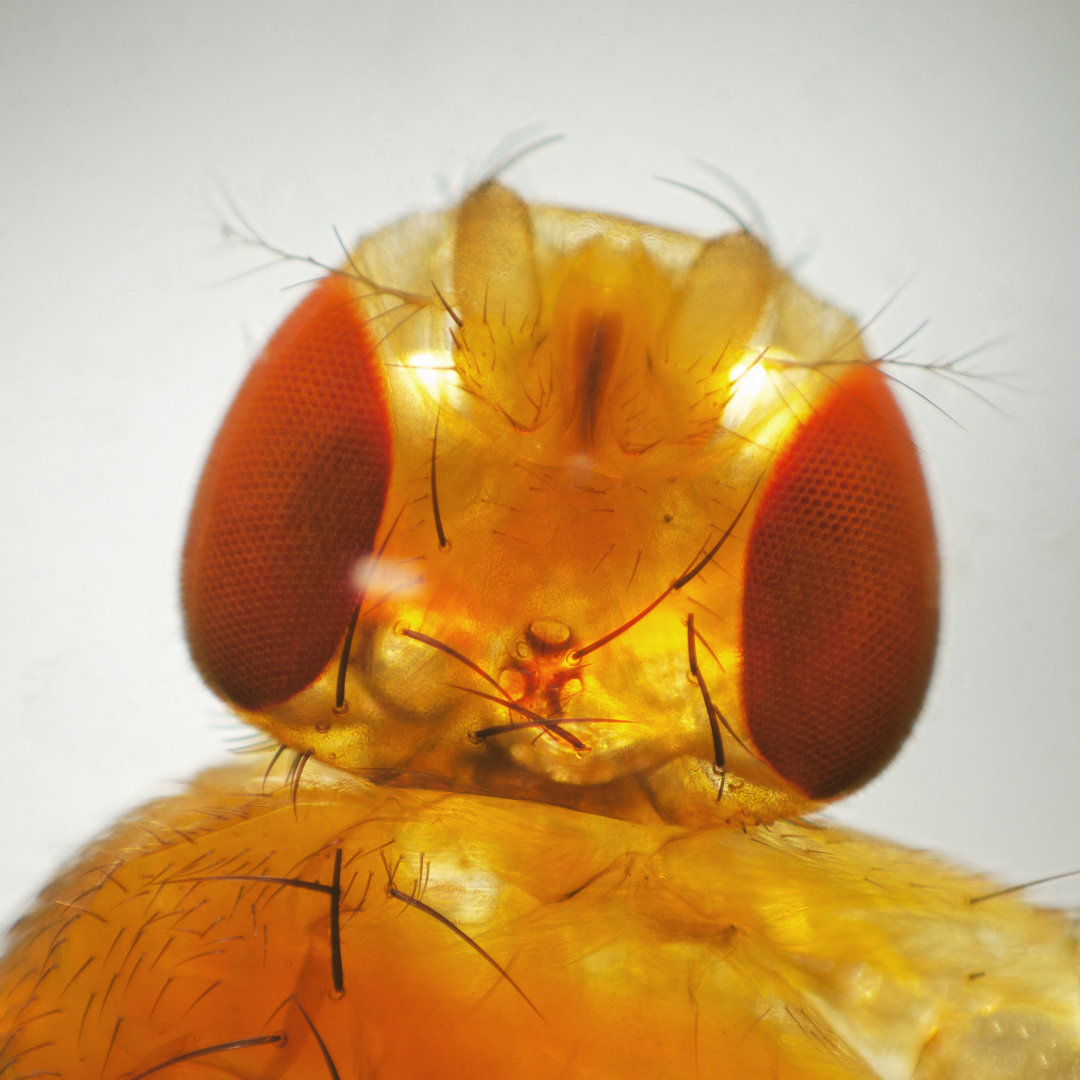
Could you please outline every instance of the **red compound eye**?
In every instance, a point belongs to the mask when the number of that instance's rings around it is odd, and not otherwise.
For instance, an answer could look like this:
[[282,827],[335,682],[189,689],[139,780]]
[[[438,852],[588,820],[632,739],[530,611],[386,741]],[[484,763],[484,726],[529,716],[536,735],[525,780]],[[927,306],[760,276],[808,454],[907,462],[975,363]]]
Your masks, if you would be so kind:
[[938,565],[930,508],[918,459],[907,427],[880,371],[868,366],[853,371],[836,385],[778,456],[766,484],[748,544],[743,607],[743,699],[746,725],[760,753],[778,773],[815,799],[831,798],[861,785],[886,765],[908,734],[924,697],[932,667],[938,627]]
[[371,551],[384,505],[391,464],[391,432],[384,378],[349,281],[331,276],[317,286],[278,330],[246,378],[216,438],[198,488],[183,556],[182,599],[191,654],[208,684],[233,704],[252,711],[285,701],[313,682],[339,647],[358,597],[355,581],[356,560]]

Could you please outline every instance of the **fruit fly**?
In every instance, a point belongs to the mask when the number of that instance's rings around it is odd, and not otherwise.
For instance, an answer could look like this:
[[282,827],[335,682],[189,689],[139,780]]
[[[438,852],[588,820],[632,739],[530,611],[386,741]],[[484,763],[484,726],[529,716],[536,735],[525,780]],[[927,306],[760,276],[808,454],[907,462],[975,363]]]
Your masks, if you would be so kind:
[[450,209],[412,216],[364,240],[294,310],[255,362],[214,441],[195,499],[183,556],[182,603],[193,660],[209,686],[273,744],[250,762],[202,773],[183,795],[147,806],[93,843],[12,930],[0,972],[0,1079],[204,1077],[772,1078],[776,1079],[1080,1077],[1080,978],[1069,924],[932,859],[805,818],[884,769],[912,728],[931,674],[938,628],[938,560],[929,503],[916,450],[882,365],[868,355],[853,320],[810,296],[747,229],[707,241],[608,215],[531,205],[492,179]]

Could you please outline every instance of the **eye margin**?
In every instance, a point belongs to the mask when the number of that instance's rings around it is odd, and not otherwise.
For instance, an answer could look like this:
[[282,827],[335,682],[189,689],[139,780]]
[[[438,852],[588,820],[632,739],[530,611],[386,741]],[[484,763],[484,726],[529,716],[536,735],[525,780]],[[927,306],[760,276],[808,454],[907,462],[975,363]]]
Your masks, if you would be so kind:
[[356,561],[372,551],[389,484],[392,453],[392,433],[385,376],[351,282],[345,275],[332,275],[322,280],[288,316],[250,369],[217,434],[197,488],[182,558],[181,601],[190,652],[203,678],[217,694],[241,709],[256,711],[288,700],[315,680],[338,649],[359,596],[354,579]]
[[816,801],[836,798],[864,784],[884,768],[908,736],[922,704],[932,672],[939,625],[939,568],[929,497],[911,434],[882,372],[872,363],[853,365],[826,393],[810,418],[778,453],[761,495],[747,545],[742,612],[742,696],[746,726],[757,749],[778,774]]

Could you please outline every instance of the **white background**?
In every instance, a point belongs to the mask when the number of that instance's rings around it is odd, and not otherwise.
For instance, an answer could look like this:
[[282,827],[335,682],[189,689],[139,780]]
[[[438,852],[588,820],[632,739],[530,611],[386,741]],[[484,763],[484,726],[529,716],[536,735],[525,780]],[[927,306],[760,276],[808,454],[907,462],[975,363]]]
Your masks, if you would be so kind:
[[[117,814],[223,756],[233,725],[188,666],[174,585],[186,510],[207,444],[258,343],[296,300],[297,268],[243,275],[264,260],[221,240],[231,197],[278,245],[336,260],[333,225],[352,238],[403,213],[459,194],[523,128],[567,138],[513,169],[507,178],[532,199],[608,209],[707,232],[728,227],[707,204],[655,182],[659,173],[723,191],[696,163],[700,157],[736,176],[763,204],[780,253],[817,290],[865,317],[904,287],[869,338],[883,352],[929,317],[907,355],[928,363],[995,341],[968,368],[998,380],[985,387],[996,409],[934,377],[919,384],[956,422],[906,395],[939,509],[946,580],[944,642],[929,708],[909,748],[881,780],[833,812],[841,819],[1021,880],[1080,865],[1077,693],[1080,635],[1076,313],[1080,283],[1078,9],[1071,2],[912,2],[534,3],[67,3],[7,0],[0,28],[0,662],[5,693],[0,710],[0,921],[12,917],[59,860]],[[1080,883],[1038,898],[1077,904]]]

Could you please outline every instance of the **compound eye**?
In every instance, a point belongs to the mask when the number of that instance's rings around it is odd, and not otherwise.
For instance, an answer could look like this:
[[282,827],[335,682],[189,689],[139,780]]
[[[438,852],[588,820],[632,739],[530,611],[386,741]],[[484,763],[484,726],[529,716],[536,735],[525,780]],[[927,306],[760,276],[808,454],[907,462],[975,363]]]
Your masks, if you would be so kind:
[[322,281],[281,326],[247,376],[217,436],[198,487],[183,555],[182,602],[191,653],[206,682],[230,703],[250,711],[286,701],[315,680],[339,647],[358,599],[356,562],[371,551],[384,507],[391,465],[391,433],[385,379],[350,281],[340,275]]
[[831,799],[868,781],[890,761],[909,732],[922,703],[931,673],[938,629],[938,564],[931,513],[923,477],[910,433],[880,370],[862,365],[840,379],[779,454],[767,479],[749,538],[745,571],[742,630],[744,716],[748,730],[760,754],[779,774],[814,799]]

